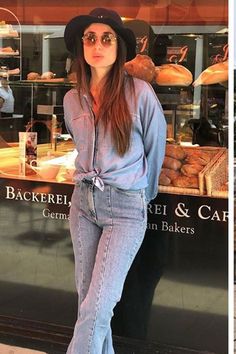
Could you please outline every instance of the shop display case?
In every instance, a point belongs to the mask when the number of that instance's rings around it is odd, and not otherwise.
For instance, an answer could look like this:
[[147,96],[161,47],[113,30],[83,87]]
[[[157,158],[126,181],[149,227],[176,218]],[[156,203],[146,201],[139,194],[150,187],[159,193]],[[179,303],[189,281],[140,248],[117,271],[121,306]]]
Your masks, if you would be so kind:
[[[2,20],[0,23],[0,67],[6,68],[6,77],[12,80],[17,81],[21,79],[22,65],[22,50],[21,29],[21,25],[18,18],[13,12],[6,8],[0,7],[0,17]],[[8,23],[3,19],[9,18]],[[17,23],[13,27],[12,23]]]
[[[177,348],[185,347],[188,353],[195,352],[227,353],[228,347],[227,329],[228,315],[227,293],[228,203],[228,120],[228,56],[227,1],[211,1],[209,7],[203,0],[183,1],[181,6],[174,1],[121,1],[108,6],[124,14],[124,25],[136,30],[137,54],[147,55],[154,65],[156,74],[166,65],[168,69],[179,67],[187,74],[182,81],[170,82],[174,76],[167,73],[167,80],[155,75],[150,82],[161,103],[167,123],[167,145],[174,149],[181,149],[182,157],[174,160],[178,164],[177,175],[185,181],[178,185],[171,178],[159,181],[159,194],[148,206],[148,225],[144,242],[128,275],[121,301],[115,309],[112,324],[117,344],[122,337],[127,344],[128,338],[140,340],[140,348],[146,343],[170,344],[165,349],[174,354],[178,352]],[[13,69],[20,67],[20,76],[9,76],[9,84],[15,97],[14,112],[11,117],[0,117],[0,197],[3,234],[0,238],[1,249],[0,258],[6,270],[0,277],[5,286],[0,314],[0,330],[4,333],[11,331],[7,319],[13,318],[20,323],[28,319],[32,337],[43,335],[38,329],[47,328],[47,339],[62,346],[64,351],[69,341],[76,316],[77,297],[73,277],[73,254],[69,231],[69,218],[70,202],[73,189],[74,160],[77,155],[74,144],[64,125],[63,99],[66,92],[76,85],[73,74],[72,59],[65,47],[63,39],[65,24],[78,13],[86,13],[98,5],[96,1],[91,1],[88,6],[80,6],[72,1],[60,6],[54,1],[49,5],[43,2],[42,9],[32,1],[17,8],[8,4],[9,9],[18,15],[15,21],[10,13],[4,18],[2,10],[0,20],[18,29],[18,38],[0,38],[1,47],[10,46],[16,51],[12,55],[0,57],[0,65]],[[37,133],[37,145],[32,161],[26,161],[24,172],[20,169],[21,151],[19,133]],[[190,176],[184,172],[191,158],[206,158],[199,171]],[[163,175],[168,166],[163,166]]]

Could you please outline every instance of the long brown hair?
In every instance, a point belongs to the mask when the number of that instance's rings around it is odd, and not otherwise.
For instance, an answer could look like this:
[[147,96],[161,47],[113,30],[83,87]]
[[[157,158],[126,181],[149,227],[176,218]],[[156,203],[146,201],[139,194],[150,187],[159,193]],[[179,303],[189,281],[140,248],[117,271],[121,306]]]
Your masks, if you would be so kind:
[[[100,108],[98,114],[97,121],[100,120],[104,125],[106,132],[109,124],[110,125],[111,135],[111,139],[118,154],[122,156],[129,150],[131,138],[132,124],[132,118],[129,110],[128,103],[126,99],[125,90],[126,82],[132,94],[132,100],[135,96],[135,94],[133,78],[125,73],[124,66],[127,50],[124,41],[119,36],[117,42],[118,44],[117,57],[115,62],[107,76],[103,89],[100,95]],[[92,99],[89,86],[90,78],[91,77],[90,66],[85,61],[83,53],[83,47],[80,39],[77,43],[77,63],[76,67],[77,81],[77,88],[79,93],[86,94]],[[79,95],[80,100],[83,98]]]

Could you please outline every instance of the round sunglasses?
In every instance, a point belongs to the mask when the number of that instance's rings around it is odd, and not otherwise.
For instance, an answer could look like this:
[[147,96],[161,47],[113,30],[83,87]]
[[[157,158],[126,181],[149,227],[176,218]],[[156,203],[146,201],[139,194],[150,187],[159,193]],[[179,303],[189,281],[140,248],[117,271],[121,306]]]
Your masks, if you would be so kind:
[[83,44],[86,46],[91,47],[95,45],[98,39],[99,39],[103,47],[107,48],[111,46],[116,42],[117,38],[116,36],[111,33],[103,33],[99,38],[95,33],[91,32],[87,32],[82,38]]

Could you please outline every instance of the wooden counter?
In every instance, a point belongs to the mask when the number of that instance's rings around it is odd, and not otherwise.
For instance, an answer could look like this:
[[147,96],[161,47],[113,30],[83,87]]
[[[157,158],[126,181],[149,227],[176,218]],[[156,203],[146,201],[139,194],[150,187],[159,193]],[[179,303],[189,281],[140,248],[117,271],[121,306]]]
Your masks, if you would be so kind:
[[[58,144],[56,152],[52,147],[50,143],[46,144],[39,144],[37,150],[39,160],[48,156],[48,160],[59,158],[64,156],[66,160],[53,161],[52,166],[55,164],[60,164],[59,172],[57,173],[56,178],[51,179],[44,177],[43,178],[28,166],[27,175],[23,176],[19,174],[19,150],[18,143],[7,148],[0,149],[0,177],[5,178],[13,178],[23,180],[47,182],[73,184],[72,178],[74,170],[72,166],[68,168],[68,164],[66,164],[68,153],[71,153],[74,149],[74,145],[72,141],[63,141]],[[182,195],[211,196],[209,197],[224,198],[228,198],[227,183],[225,189],[216,188],[209,193],[207,187],[197,189],[189,188],[182,188],[171,186],[159,186],[159,192],[164,193]],[[224,180],[227,180],[227,157],[225,157],[223,167],[218,171],[224,175]],[[205,174],[198,177],[200,177],[205,180]],[[222,149],[222,153],[226,153],[226,149]]]
[[[56,179],[51,180],[49,179],[43,179],[34,171],[30,167],[27,169],[28,173],[25,177],[19,174],[19,148],[18,144],[11,144],[9,147],[0,149],[0,177],[5,178],[14,178],[24,180],[43,181],[47,181],[57,183],[65,182],[68,183],[72,183],[69,175],[66,170],[66,166],[62,164]],[[49,155],[48,159],[52,158],[51,159],[64,156],[73,151],[74,147],[73,142],[67,141],[59,144],[56,151],[52,149],[50,143],[38,145],[37,151],[38,155],[38,159],[45,157]]]

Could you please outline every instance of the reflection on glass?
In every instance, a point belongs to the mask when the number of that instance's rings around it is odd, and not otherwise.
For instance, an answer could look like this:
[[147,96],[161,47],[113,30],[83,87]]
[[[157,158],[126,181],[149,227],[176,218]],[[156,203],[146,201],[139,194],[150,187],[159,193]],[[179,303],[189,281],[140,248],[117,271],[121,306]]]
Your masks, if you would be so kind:
[[0,108],[1,118],[7,117],[11,117],[14,111],[14,99],[13,92],[9,84],[8,77],[8,68],[5,66],[1,66],[0,69]]

